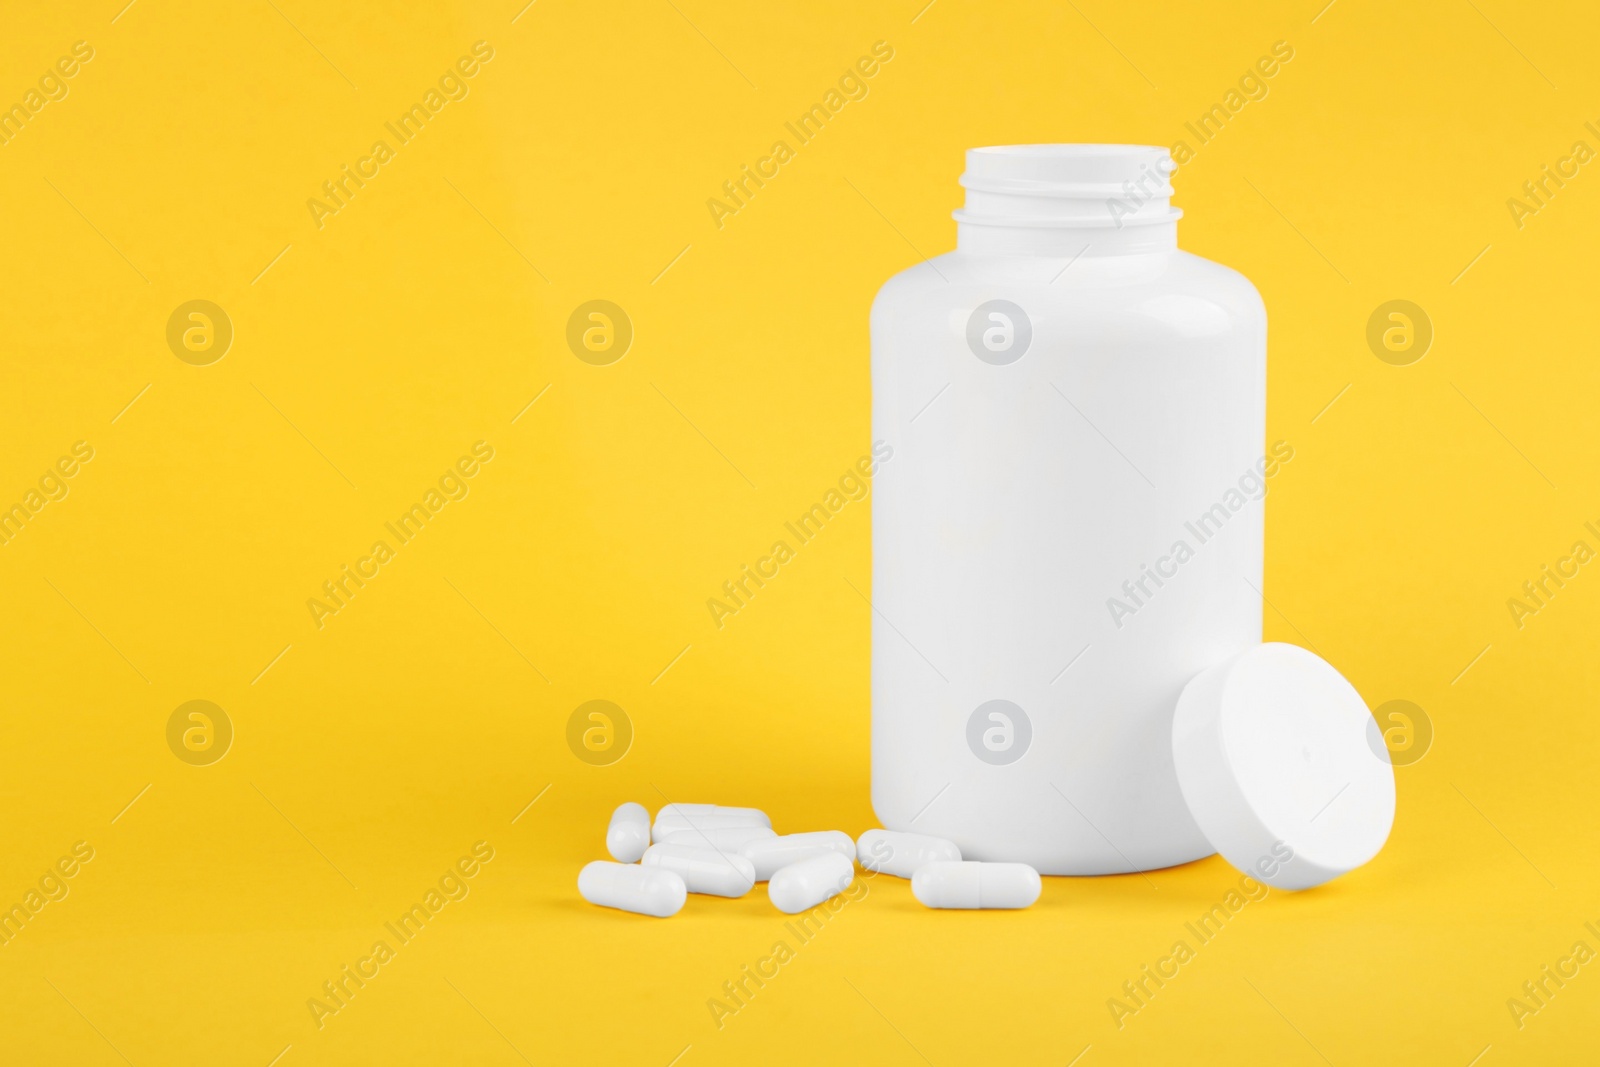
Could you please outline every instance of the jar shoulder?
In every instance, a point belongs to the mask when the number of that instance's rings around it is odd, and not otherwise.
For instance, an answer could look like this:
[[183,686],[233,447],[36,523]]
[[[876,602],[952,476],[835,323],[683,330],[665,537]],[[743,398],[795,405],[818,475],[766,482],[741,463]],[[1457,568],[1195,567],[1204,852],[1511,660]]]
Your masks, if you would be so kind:
[[1074,260],[1039,257],[972,257],[957,251],[938,256],[894,275],[880,288],[871,307],[874,327],[889,324],[904,315],[921,317],[936,310],[965,307],[989,299],[1008,299],[1042,314],[1132,315],[1183,334],[1213,331],[1224,324],[1232,331],[1265,329],[1265,306],[1257,289],[1243,274],[1224,265],[1181,250],[1153,255],[1097,259],[1087,255]]

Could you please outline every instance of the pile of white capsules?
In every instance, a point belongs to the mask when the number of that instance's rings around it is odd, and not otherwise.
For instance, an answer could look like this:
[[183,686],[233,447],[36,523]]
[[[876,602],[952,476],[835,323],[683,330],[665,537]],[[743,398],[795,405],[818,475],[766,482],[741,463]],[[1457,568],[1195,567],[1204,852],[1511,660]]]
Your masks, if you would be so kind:
[[1030,866],[1018,863],[962,861],[957,844],[938,837],[877,829],[864,832],[857,842],[838,830],[777,835],[768,816],[758,809],[704,804],[666,804],[651,825],[648,809],[631,801],[616,808],[608,827],[605,845],[616,862],[596,861],[585,865],[578,877],[580,895],[592,904],[663,918],[679,913],[689,892],[731,898],[742,897],[764,880],[773,906],[789,915],[808,910],[842,893],[853,881],[857,859],[865,870],[910,879],[913,896],[928,908],[1013,909],[1030,907],[1041,895],[1041,876]]

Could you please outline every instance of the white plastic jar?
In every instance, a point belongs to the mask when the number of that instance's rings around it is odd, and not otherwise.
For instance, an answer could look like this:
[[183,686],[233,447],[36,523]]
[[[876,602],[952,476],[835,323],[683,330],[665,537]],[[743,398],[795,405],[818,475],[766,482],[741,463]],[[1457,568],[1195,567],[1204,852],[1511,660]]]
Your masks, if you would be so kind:
[[1171,722],[1180,692],[1191,677],[1260,643],[1265,479],[1293,450],[1265,445],[1265,310],[1256,289],[1239,273],[1177,249],[1168,152],[1162,148],[1118,145],[1027,145],[969,151],[956,248],[887,281],[871,308],[873,433],[895,449],[875,478],[873,512],[872,803],[884,827],[952,839],[967,860],[1024,862],[1047,874],[1102,874],[1171,866],[1215,852],[1188,811],[1174,769]]

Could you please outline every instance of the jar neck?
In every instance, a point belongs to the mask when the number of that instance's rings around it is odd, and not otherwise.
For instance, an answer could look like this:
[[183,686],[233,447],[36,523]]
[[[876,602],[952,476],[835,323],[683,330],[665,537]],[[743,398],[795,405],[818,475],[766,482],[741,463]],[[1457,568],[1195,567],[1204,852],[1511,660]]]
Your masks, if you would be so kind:
[[961,183],[966,191],[964,206],[953,214],[958,224],[958,249],[975,254],[1057,257],[1132,255],[1176,250],[1176,223],[1183,213],[1170,205],[1170,176],[1175,168],[1165,148],[1130,145],[1018,145],[970,150]]
[[1169,252],[1177,249],[1177,221],[1148,225],[1116,227],[1089,227],[1010,225],[958,221],[957,249],[966,254],[1031,256],[1052,258],[1099,257]]

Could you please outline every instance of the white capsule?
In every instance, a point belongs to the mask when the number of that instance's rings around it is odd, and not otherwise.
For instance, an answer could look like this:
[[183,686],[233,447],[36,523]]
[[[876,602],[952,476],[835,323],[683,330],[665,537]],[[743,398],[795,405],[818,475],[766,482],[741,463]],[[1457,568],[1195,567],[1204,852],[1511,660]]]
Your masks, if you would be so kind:
[[912,892],[918,901],[930,908],[973,909],[1016,909],[1030,907],[1039,897],[1043,888],[1040,876],[1031,866],[1019,863],[996,863],[969,861],[935,861],[923,865],[911,876]]
[[652,840],[659,843],[665,840],[666,834],[691,830],[708,830],[754,827],[770,828],[770,819],[763,813],[755,809],[711,807],[703,810],[687,810],[670,805],[659,812],[652,828]]
[[658,815],[665,814],[671,812],[691,813],[702,812],[716,809],[719,805],[707,803],[680,803],[668,803],[658,810]]
[[735,807],[707,804],[670,803],[662,807],[657,814],[657,820],[665,818],[671,821],[684,817],[692,818],[710,812],[715,812],[746,818],[751,825],[771,826],[770,818],[763,812],[758,809],[746,807]]
[[857,843],[857,858],[863,868],[904,878],[911,878],[920,867],[929,862],[962,860],[959,847],[951,841],[933,836],[879,829],[863,832]]
[[680,911],[686,900],[687,888],[681,875],[667,869],[595,860],[584,867],[578,876],[578,890],[584,899],[593,904],[656,917],[669,917]]
[[769,881],[769,900],[782,912],[793,914],[810,909],[842,892],[853,880],[854,864],[840,853],[830,850],[786,866],[773,873]]
[[689,845],[729,852],[738,852],[746,843],[778,836],[769,827],[743,826],[717,829],[687,829],[675,830],[660,836],[655,843],[662,844]]
[[650,843],[650,824],[648,811],[640,804],[628,802],[619,806],[612,815],[606,835],[606,847],[613,859],[621,863],[637,863]]
[[657,867],[674,872],[682,878],[689,892],[726,897],[740,897],[748,893],[755,883],[754,870],[750,861],[736,854],[691,845],[657,844],[649,847],[643,856],[642,864],[647,867]]
[[739,853],[754,864],[757,881],[768,881],[777,870],[803,859],[825,852],[835,852],[853,861],[856,855],[855,846],[847,834],[840,831],[819,831],[768,837],[748,842],[739,848]]

